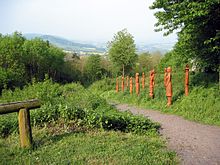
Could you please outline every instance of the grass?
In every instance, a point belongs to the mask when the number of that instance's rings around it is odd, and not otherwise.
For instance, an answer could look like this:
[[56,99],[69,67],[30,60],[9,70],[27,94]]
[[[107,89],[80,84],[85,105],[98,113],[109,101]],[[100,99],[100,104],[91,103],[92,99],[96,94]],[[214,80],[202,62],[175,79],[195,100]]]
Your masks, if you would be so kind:
[[[165,91],[163,83],[163,74],[156,75],[155,82],[155,88],[154,92],[156,97],[153,99],[150,98],[148,92],[149,87],[148,78],[146,81],[146,87],[143,91],[141,88],[140,96],[136,97],[135,92],[131,96],[127,88],[124,93],[120,92],[116,94],[114,87],[115,87],[114,80],[102,80],[101,82],[97,82],[90,87],[91,91],[110,101],[110,102],[114,101],[120,103],[125,103],[142,107],[148,109],[152,109],[162,111],[160,112],[175,114],[182,116],[187,119],[205,124],[216,125],[220,126],[220,93],[217,79],[215,74],[206,74],[190,75],[190,89],[189,96],[186,97],[184,94],[184,84],[182,83],[184,79],[184,74],[180,73],[174,73],[173,76],[173,103],[171,107],[166,107],[166,100]],[[106,90],[103,86],[104,82],[106,85]]]
[[59,85],[49,80],[39,83],[34,83],[27,86],[22,89],[15,89],[14,91],[4,90],[0,99],[1,103],[37,98],[41,100],[42,106],[37,110],[32,110],[30,114],[31,118],[31,124],[33,128],[33,136],[34,144],[32,150],[22,150],[19,146],[18,126],[17,119],[17,114],[13,113],[1,116],[0,121],[0,164],[178,164],[175,153],[167,150],[164,140],[159,136],[158,132],[159,124],[151,121],[147,118],[140,116],[135,116],[128,112],[120,112],[106,102],[106,100],[84,88],[79,84],[73,84]]
[[56,125],[55,127],[33,128],[33,135],[35,143],[35,146],[33,150],[20,150],[18,142],[18,134],[15,133],[6,138],[0,138],[0,164],[148,164],[153,165],[166,164],[178,164],[175,153],[167,150],[164,141],[154,133],[150,135],[140,135],[129,133],[125,133],[118,131],[106,131],[95,129],[97,130],[79,130],[77,132],[75,127],[74,131],[67,131],[67,129],[63,129],[55,130],[60,127]]

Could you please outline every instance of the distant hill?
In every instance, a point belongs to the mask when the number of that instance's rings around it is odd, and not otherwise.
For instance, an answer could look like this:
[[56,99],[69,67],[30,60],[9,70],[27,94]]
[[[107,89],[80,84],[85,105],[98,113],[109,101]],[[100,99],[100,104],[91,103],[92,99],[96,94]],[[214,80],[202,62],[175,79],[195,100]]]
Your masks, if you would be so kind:
[[46,41],[48,40],[51,44],[55,45],[67,51],[80,52],[80,51],[87,52],[105,52],[105,49],[103,48],[99,48],[91,44],[87,44],[77,43],[64,38],[51,35],[38,34],[34,33],[27,33],[23,35],[28,39],[32,39],[37,37],[42,39]]
[[175,42],[171,43],[161,43],[147,44],[141,43],[137,45],[138,52],[150,52],[150,53],[154,52],[159,51],[163,54],[164,54],[173,49],[173,47],[175,44]]
[[[33,33],[27,33],[23,35],[28,39],[32,39],[36,37],[38,37],[46,41],[47,40],[52,44],[53,44],[67,51],[77,52],[77,53],[81,52],[85,52],[89,54],[96,53],[102,53],[106,52],[106,48],[105,47],[106,43],[98,43],[98,44],[95,42],[85,42],[81,43],[73,41],[60,37],[52,35],[39,34]],[[150,52],[150,53],[154,52],[159,51],[163,54],[164,54],[172,49],[175,43],[175,42],[171,43],[158,43],[150,44],[140,43],[136,44],[138,53],[145,52]]]

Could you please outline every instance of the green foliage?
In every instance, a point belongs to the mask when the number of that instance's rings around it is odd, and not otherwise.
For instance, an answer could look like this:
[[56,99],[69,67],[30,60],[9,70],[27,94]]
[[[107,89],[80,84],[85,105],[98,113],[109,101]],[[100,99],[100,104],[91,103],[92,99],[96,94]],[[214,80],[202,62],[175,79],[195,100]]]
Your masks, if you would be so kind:
[[112,41],[108,43],[108,51],[110,59],[112,62],[116,70],[114,71],[117,73],[118,73],[123,70],[123,66],[124,68],[125,73],[129,73],[129,72],[134,65],[137,59],[137,55],[135,52],[136,50],[134,42],[133,37],[130,33],[128,33],[126,29],[122,29],[124,30],[118,32],[114,37]]
[[0,38],[0,93],[4,87],[12,89],[16,87],[21,87],[30,82],[34,78],[39,81],[42,81],[45,77],[46,74],[51,78],[56,81],[61,82],[77,80],[75,72],[71,67],[68,67],[69,64],[66,62],[64,60],[65,53],[60,49],[38,38],[30,40],[26,40],[20,33],[15,32],[13,35],[4,35],[6,36],[1,35]]
[[136,72],[140,72],[138,73],[149,71],[153,68],[151,60],[151,56],[149,52],[145,52],[147,53],[142,53],[139,55],[138,56],[137,65],[138,63],[138,70],[136,70]]
[[115,81],[114,79],[106,78],[104,79],[103,79],[99,81],[94,82],[92,85],[90,85],[88,89],[96,95],[100,95],[101,93],[106,92],[112,90],[116,89],[115,88]]
[[220,23],[220,16],[219,12],[220,0],[215,0],[197,1],[195,0],[191,1],[185,0],[181,1],[175,0],[171,2],[168,0],[156,0],[151,7],[151,9],[163,9],[156,11],[155,15],[158,21],[156,25],[158,27],[156,31],[166,30],[165,35],[171,34],[174,30],[180,29],[180,32],[178,33],[179,39],[175,46],[174,50],[183,57],[187,57],[188,60],[194,60],[198,67],[204,70],[209,71],[217,71],[219,64],[219,58],[220,56],[219,51],[220,33],[219,29]]
[[[47,123],[53,122],[61,119],[67,122],[71,120],[76,121],[79,125],[83,125],[92,128],[99,128],[109,130],[118,130],[126,132],[133,132],[142,134],[146,133],[150,130],[154,130],[158,128],[158,124],[152,123],[148,118],[134,116],[130,113],[123,113],[119,112],[114,108],[108,104],[104,99],[97,95],[92,94],[91,91],[84,89],[81,85],[77,84],[69,84],[62,86],[58,84],[53,83],[49,80],[39,83],[35,83],[24,88],[23,90],[17,89],[13,92],[9,90],[4,90],[1,99],[1,103],[37,98],[41,100],[42,104],[41,109],[31,110],[31,121],[34,126],[39,125],[43,125]],[[11,114],[3,116],[0,119],[0,135],[5,136],[10,133],[17,128],[17,123],[14,123],[17,119],[15,114]],[[8,122],[5,123],[6,119]]]
[[201,86],[193,88],[189,96],[188,97],[184,97],[180,100],[178,101],[178,105],[174,105],[172,109],[174,112],[192,120],[199,121],[208,124],[213,124],[220,125],[220,100],[218,87],[216,84],[216,86],[208,88],[201,87]]
[[84,71],[84,78],[88,80],[85,80],[90,83],[91,83],[97,80],[100,80],[102,76],[101,60],[101,56],[99,55],[92,55],[90,56],[89,56],[85,64]]
[[183,69],[186,65],[187,64],[191,64],[188,60],[180,55],[181,54],[176,53],[176,51],[171,51],[167,53],[166,53],[162,59],[161,60],[157,67],[158,70],[162,71],[169,66],[175,71],[183,71]]
[[12,36],[1,36],[0,39],[0,86],[0,92],[5,85],[16,86],[14,85],[21,86],[24,82],[23,83],[24,80],[23,75],[25,72],[25,67],[23,63],[22,62],[22,46],[25,40],[20,33],[15,32]]
[[146,53],[140,53],[142,54],[138,55],[138,59],[136,65],[135,73],[132,74],[135,74],[136,72],[140,73],[144,72],[148,72],[153,69],[155,69],[160,62],[162,57],[161,53],[159,52],[154,52],[150,54],[149,52],[144,52]]

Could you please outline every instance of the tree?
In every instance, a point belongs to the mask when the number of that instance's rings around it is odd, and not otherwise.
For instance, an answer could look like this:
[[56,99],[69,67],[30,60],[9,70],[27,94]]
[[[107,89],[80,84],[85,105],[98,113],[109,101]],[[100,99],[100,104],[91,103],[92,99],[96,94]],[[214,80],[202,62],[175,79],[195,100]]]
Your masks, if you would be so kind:
[[193,60],[198,64],[200,68],[209,71],[217,71],[219,64],[220,56],[219,52],[220,48],[220,0],[190,0],[181,0],[183,1],[175,0],[155,0],[155,1],[150,8],[153,9],[160,9],[154,14],[158,20],[156,25],[157,27],[156,31],[160,31],[165,30],[164,35],[168,35],[175,30],[179,29],[178,37],[179,37],[178,41],[174,48],[174,51],[178,52],[181,56],[188,59],[188,61]]
[[85,70],[85,76],[87,79],[87,83],[90,83],[95,81],[101,79],[102,74],[101,67],[101,59],[100,55],[92,55],[90,56],[89,56],[86,62],[84,72]]
[[11,35],[4,35],[6,36],[1,35],[0,38],[0,92],[4,85],[6,85],[9,87],[20,86],[24,84],[25,83],[25,79],[24,75],[25,69],[21,59],[23,51],[22,50],[22,43],[23,45],[25,39],[24,38],[20,33],[16,32]]
[[145,53],[140,53],[142,54],[138,55],[138,58],[137,63],[140,65],[138,65],[139,67],[137,72],[141,72],[139,73],[143,72],[150,71],[151,68],[152,70],[153,65],[152,67],[151,56],[149,52],[143,52]]
[[114,37],[112,41],[108,43],[108,52],[110,59],[114,66],[114,67],[120,69],[116,71],[122,71],[123,77],[124,75],[124,74],[129,72],[132,67],[133,65],[134,67],[135,62],[137,59],[137,54],[135,53],[136,49],[134,42],[133,37],[130,33],[128,33],[126,29],[122,29],[124,30],[118,32]]

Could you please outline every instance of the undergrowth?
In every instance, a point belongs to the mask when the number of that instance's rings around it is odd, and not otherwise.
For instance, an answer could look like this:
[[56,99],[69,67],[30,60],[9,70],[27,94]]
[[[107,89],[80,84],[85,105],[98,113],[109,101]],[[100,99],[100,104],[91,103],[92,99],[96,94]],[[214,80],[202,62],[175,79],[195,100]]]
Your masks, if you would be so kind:
[[[159,126],[158,124],[152,122],[147,118],[139,116],[134,116],[128,112],[123,113],[118,111],[113,107],[106,102],[106,100],[97,95],[92,94],[92,93],[79,84],[68,84],[63,86],[52,82],[49,80],[39,83],[35,83],[26,87],[23,89],[17,89],[14,91],[6,90],[8,91],[3,91],[0,101],[2,103],[25,100],[33,98],[36,98],[40,99],[42,105],[40,109],[31,110],[31,122],[33,126],[44,125],[61,119],[67,122],[71,120],[75,120],[78,124],[82,126],[86,126],[90,128],[98,128],[106,130],[117,130],[125,132],[144,133],[152,131],[156,131]],[[18,126],[16,113],[6,115],[2,115],[0,119],[0,132],[1,136],[6,136],[11,133],[17,130]]]
[[0,99],[0,103],[5,103],[15,101],[20,101],[35,98],[41,99],[41,108],[30,111],[33,139],[34,144],[32,150],[24,150],[20,148],[19,139],[17,117],[17,113],[13,113],[5,115],[1,115],[0,120],[0,164],[154,164],[177,164],[178,162],[175,153],[167,150],[164,142],[157,132],[159,124],[151,122],[147,117],[135,116],[128,112],[120,112],[106,102],[106,100],[86,89],[79,84],[72,83],[63,86],[55,83],[49,80],[39,83],[34,83],[27,86],[22,89],[14,89],[16,91],[4,90]]

